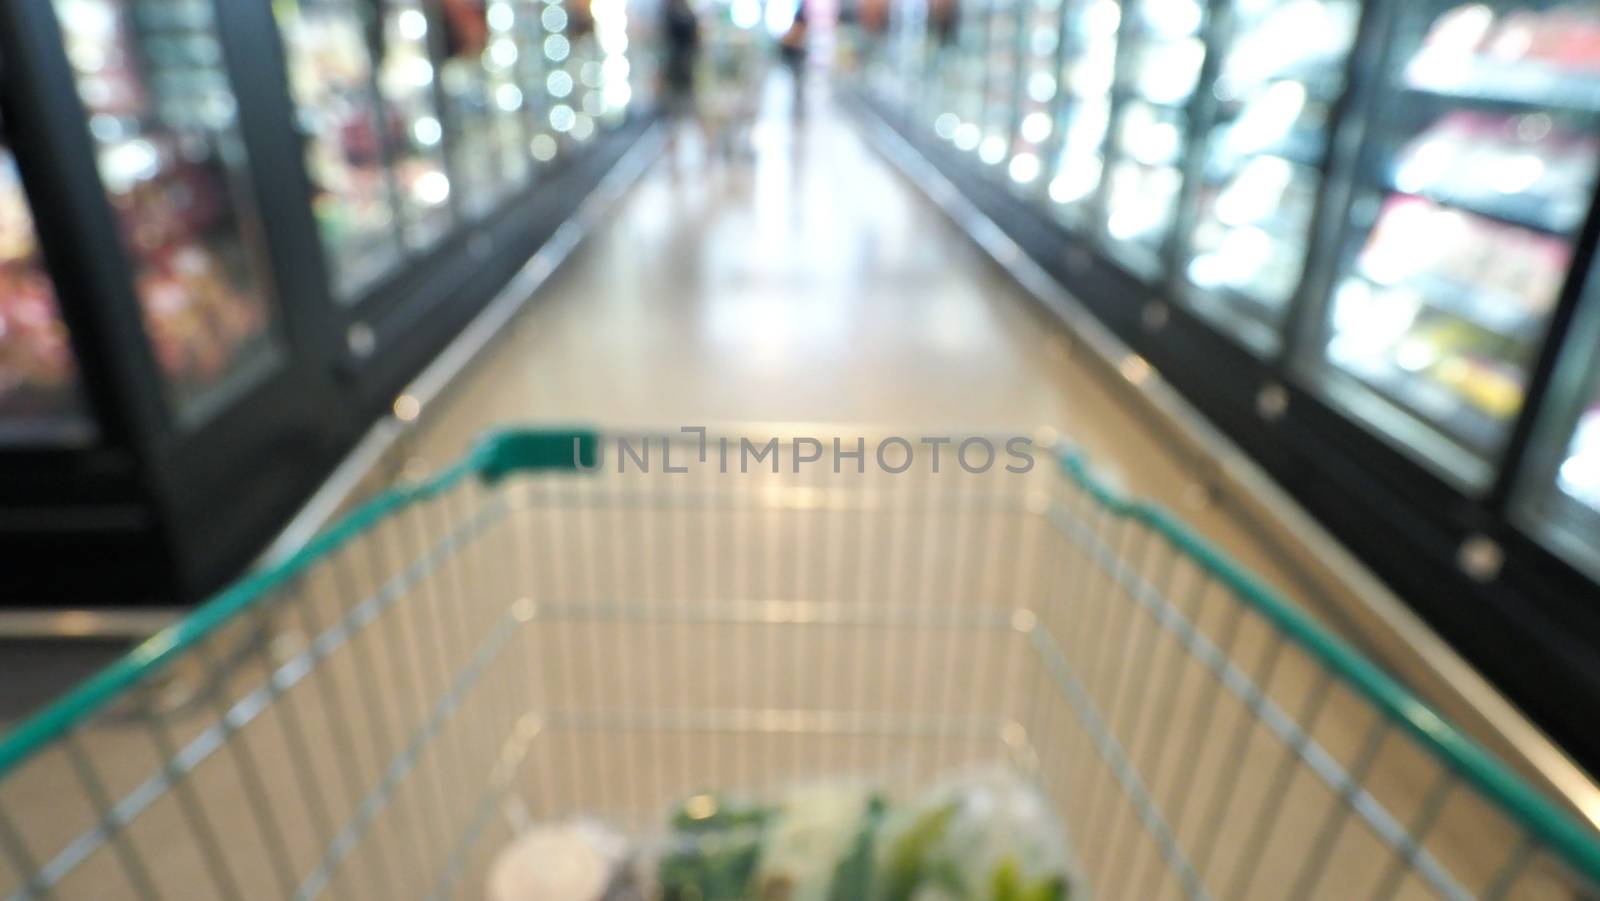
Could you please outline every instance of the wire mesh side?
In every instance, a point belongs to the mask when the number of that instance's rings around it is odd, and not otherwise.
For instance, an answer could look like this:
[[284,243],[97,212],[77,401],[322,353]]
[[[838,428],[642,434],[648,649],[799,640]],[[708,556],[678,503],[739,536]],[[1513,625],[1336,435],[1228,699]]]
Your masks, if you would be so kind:
[[1593,896],[1594,887],[1567,871],[1513,817],[1486,799],[1415,739],[1160,531],[1064,481],[1047,511],[1055,569],[1033,638],[1042,697],[1049,699],[1024,724],[1040,761],[1041,778],[1082,838],[1081,856],[1098,891],[1112,897],[1167,898],[1568,898]]
[[518,715],[528,708],[525,680],[509,677],[505,651],[518,623],[512,597],[497,589],[485,544],[505,515],[504,501],[467,482],[406,508],[190,650],[186,658],[52,744],[0,784],[0,897],[189,897],[404,896],[448,870],[448,851],[468,820]]
[[1257,898],[1584,897],[1585,887],[1517,824],[1168,537],[1045,468],[1031,474],[792,468],[781,454],[774,470],[521,475],[490,490],[466,481],[395,511],[202,645],[179,667],[226,674],[189,692],[182,678],[156,682],[72,731],[0,785],[0,897],[312,897],[477,897],[496,848],[529,821],[584,813],[647,833],[672,801],[705,789],[769,792],[816,779],[855,778],[908,790],[950,769],[1002,762],[1034,775],[1057,805],[1096,896]]

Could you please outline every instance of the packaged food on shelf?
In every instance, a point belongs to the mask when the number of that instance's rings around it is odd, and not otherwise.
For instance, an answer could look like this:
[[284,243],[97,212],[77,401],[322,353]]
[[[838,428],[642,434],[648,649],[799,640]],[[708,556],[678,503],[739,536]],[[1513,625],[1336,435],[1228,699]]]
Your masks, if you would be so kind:
[[1199,197],[1200,215],[1191,240],[1193,256],[1187,268],[1190,281],[1202,288],[1229,288],[1258,303],[1274,309],[1283,306],[1298,285],[1306,251],[1317,188],[1314,174],[1277,157],[1262,156],[1253,158],[1220,187],[1206,186]]
[[1511,419],[1522,406],[1529,352],[1525,343],[1444,309],[1420,292],[1406,285],[1377,286],[1357,278],[1342,283],[1334,299],[1328,354],[1330,361],[1481,454],[1495,453],[1503,439]]
[[1393,183],[1401,191],[1422,194],[1557,232],[1576,230],[1585,212],[1600,153],[1600,137],[1567,127],[1545,111],[1514,114],[1458,109],[1440,117],[1403,147],[1394,161]]
[[1564,281],[1572,250],[1564,240],[1446,207],[1421,198],[1393,194],[1386,201],[1357,262],[1360,273],[1380,285],[1427,282],[1429,287],[1418,287],[1443,304],[1471,306],[1460,310],[1467,319],[1480,321],[1493,316],[1493,327],[1520,322],[1535,322],[1548,314]]
[[1151,103],[1166,105],[1180,105],[1192,95],[1198,83],[1206,53],[1206,45],[1197,37],[1185,37],[1173,40],[1140,42],[1134,45],[1129,54],[1130,87],[1143,99]]
[[[181,5],[185,15],[150,15],[159,6],[138,0],[56,0],[68,56],[74,67],[78,92],[90,116],[90,133],[98,143],[97,166],[130,257],[147,333],[170,387],[183,400],[222,381],[265,337],[268,321],[258,249],[249,244],[254,210],[240,186],[247,183],[236,106],[228,86],[211,12],[203,5]],[[151,53],[150,48],[176,44],[187,51]]]

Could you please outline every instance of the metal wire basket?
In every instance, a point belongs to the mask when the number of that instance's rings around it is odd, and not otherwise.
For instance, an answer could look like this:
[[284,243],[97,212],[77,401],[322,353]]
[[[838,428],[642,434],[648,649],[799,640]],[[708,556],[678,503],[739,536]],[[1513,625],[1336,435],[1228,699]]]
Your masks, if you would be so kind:
[[[1101,898],[1596,898],[1600,849],[1591,830],[1557,809],[1362,658],[1159,509],[1119,497],[1070,453],[1040,450],[1029,472],[1012,456],[979,468],[952,443],[938,466],[916,439],[873,445],[797,439],[757,457],[712,439],[605,454],[594,432],[518,431],[494,435],[455,468],[373,498],[284,564],[244,580],[10,734],[0,745],[0,898],[479,897],[489,857],[525,823],[585,812],[643,836],[673,801],[706,787],[756,793],[842,773],[909,790],[957,767],[1003,763],[1036,780],[1072,833],[1088,894]],[[196,705],[158,704],[148,697],[162,670],[180,659],[207,665],[241,628],[270,633]]]

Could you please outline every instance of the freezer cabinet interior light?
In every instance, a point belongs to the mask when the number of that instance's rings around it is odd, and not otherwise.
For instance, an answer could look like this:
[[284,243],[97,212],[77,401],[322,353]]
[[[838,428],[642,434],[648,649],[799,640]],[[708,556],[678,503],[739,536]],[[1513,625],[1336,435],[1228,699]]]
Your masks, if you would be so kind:
[[1600,404],[1590,408],[1580,420],[1573,438],[1568,458],[1559,466],[1558,481],[1563,491],[1600,513]]
[[1060,171],[1049,185],[1049,196],[1055,202],[1063,205],[1077,202],[1089,196],[1099,185],[1103,172],[1103,162],[1097,157],[1091,156],[1069,159],[1064,161]]
[[1024,152],[1014,156],[1008,167],[1008,173],[1010,178],[1019,184],[1028,184],[1037,179],[1041,168],[1039,158],[1031,153]]
[[1041,143],[1048,138],[1052,130],[1052,122],[1050,117],[1047,113],[1036,111],[1026,116],[1021,123],[1020,132],[1022,138],[1030,143],[1037,144]]

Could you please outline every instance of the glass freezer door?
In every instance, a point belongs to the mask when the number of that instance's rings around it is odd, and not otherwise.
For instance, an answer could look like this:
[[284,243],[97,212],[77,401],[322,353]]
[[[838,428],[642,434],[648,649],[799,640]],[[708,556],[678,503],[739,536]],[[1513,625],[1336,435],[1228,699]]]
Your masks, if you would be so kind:
[[168,399],[181,420],[200,420],[266,372],[276,358],[276,341],[271,329],[270,281],[248,174],[248,161],[237,123],[237,104],[226,73],[210,0],[53,0],[96,152],[100,178],[121,228],[147,333],[166,383]]
[[291,89],[305,143],[306,165],[314,190],[313,205],[329,265],[334,297],[345,303],[356,301],[376,283],[397,270],[407,256],[427,251],[448,234],[456,221],[455,186],[446,166],[445,150],[450,138],[439,112],[440,80],[429,49],[436,26],[420,0],[282,0],[273,7],[287,50]]
[[994,0],[990,10],[984,75],[982,117],[980,127],[981,136],[978,149],[979,158],[986,166],[997,166],[1006,161],[1015,110],[1015,81],[1018,68],[1017,52],[1021,3],[1017,0]]
[[1174,227],[1184,179],[1183,161],[1188,139],[1188,108],[1197,88],[1207,51],[1202,32],[1207,11],[1201,0],[1134,0],[1127,9],[1112,95],[1113,107],[1110,129],[1104,227],[1109,249],[1127,264],[1149,278],[1164,275],[1164,249]]
[[1219,71],[1214,88],[1214,114],[1198,139],[1202,155],[1193,224],[1182,249],[1183,298],[1221,329],[1264,354],[1277,348],[1284,316],[1299,287],[1308,252],[1325,157],[1332,134],[1332,114],[1345,88],[1345,70],[1361,13],[1358,0],[1233,0],[1226,4]]
[[1037,193],[1047,143],[1054,128],[1051,111],[1057,92],[1057,61],[1062,29],[1062,0],[1022,0],[1025,11],[1022,33],[1018,36],[1022,55],[1022,65],[1017,82],[1012,89],[1016,94],[1016,112],[1012,129],[1006,175],[1016,189],[1030,194]]
[[972,152],[977,150],[982,139],[981,121],[983,116],[987,39],[991,0],[948,0],[954,15],[941,23],[941,47],[937,52],[934,70],[940,113],[934,124],[936,135],[951,141],[961,151]]
[[454,220],[450,206],[451,182],[445,167],[443,131],[436,101],[436,79],[427,44],[431,26],[419,0],[388,0],[383,5],[377,70],[379,94],[385,115],[385,131],[392,158],[393,177],[405,223],[403,234],[408,248],[420,251],[432,246],[448,232]]
[[[313,188],[312,203],[337,300],[355,301],[365,290],[397,268],[402,256],[395,194],[384,159],[382,118],[375,91],[374,53],[368,38],[374,27],[366,0],[281,0],[273,9],[285,45],[291,93],[296,106],[296,119],[304,141],[306,168]],[[395,25],[400,37],[426,30],[427,19],[418,20],[399,12]],[[434,76],[431,65],[425,70],[416,65],[408,75],[412,84],[430,84]],[[396,91],[403,86],[396,67],[385,73],[385,82]],[[423,122],[421,138],[435,139],[429,126]],[[448,191],[448,182],[435,190]]]
[[78,444],[90,439],[93,430],[79,399],[76,363],[57,304],[54,287],[44,267],[33,218],[4,129],[5,122],[0,119],[0,446]]
[[1049,211],[1069,227],[1087,228],[1091,221],[1091,207],[1104,177],[1105,145],[1111,119],[1111,94],[1114,83],[1122,7],[1116,0],[1065,0],[1059,70],[1050,77],[1029,77],[1026,89],[1030,97],[1051,97],[1056,111],[1047,157],[1052,159],[1046,191]]
[[1600,142],[1600,6],[1507,3],[1455,5],[1435,1],[1398,4],[1385,85],[1378,97],[1345,231],[1320,349],[1328,394],[1348,410],[1469,491],[1487,486],[1513,422],[1522,408],[1525,385],[1571,263],[1572,245],[1592,191]]
[[1591,284],[1565,336],[1563,348],[1525,458],[1514,509],[1517,522],[1549,548],[1600,582],[1600,287],[1591,273]]

